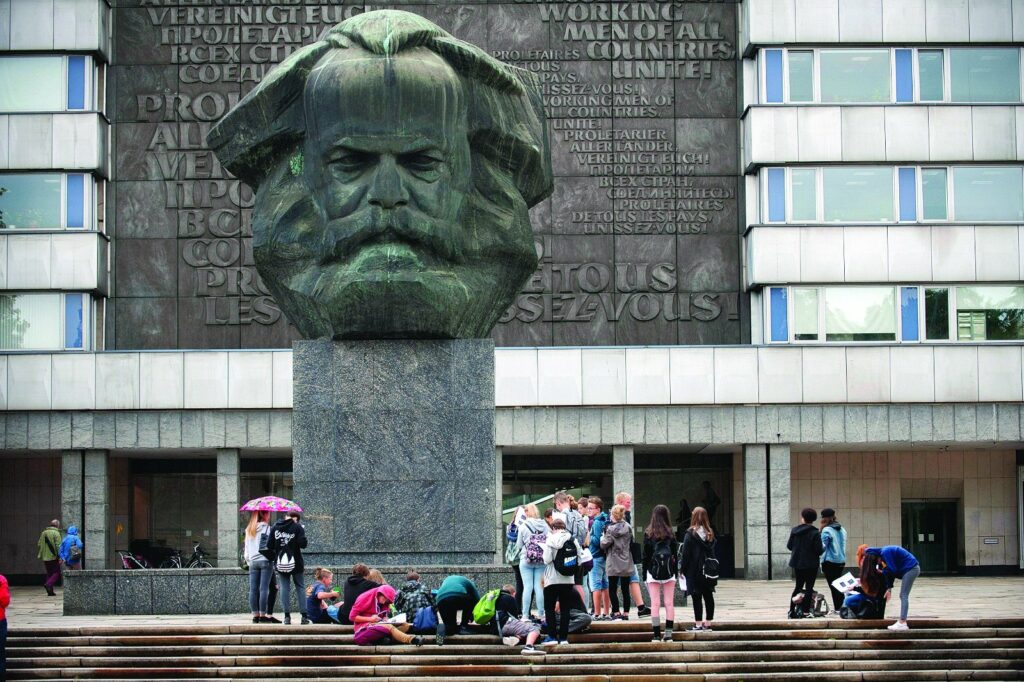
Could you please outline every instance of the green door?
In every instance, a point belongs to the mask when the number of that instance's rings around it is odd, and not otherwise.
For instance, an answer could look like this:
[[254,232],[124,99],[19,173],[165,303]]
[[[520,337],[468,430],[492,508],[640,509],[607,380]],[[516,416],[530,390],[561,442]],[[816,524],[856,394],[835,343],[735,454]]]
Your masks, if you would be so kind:
[[950,573],[956,570],[956,501],[903,501],[902,506],[902,524],[903,546],[916,556],[921,565],[922,573]]

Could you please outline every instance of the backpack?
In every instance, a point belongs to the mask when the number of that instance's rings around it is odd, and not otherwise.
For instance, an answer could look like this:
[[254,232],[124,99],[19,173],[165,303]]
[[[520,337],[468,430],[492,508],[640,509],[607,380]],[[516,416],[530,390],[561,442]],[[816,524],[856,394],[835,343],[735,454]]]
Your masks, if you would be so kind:
[[671,540],[667,539],[662,539],[655,542],[649,570],[650,576],[656,580],[668,580],[677,574],[677,567],[676,558],[671,549]]
[[709,554],[705,557],[702,569],[702,573],[705,580],[709,585],[714,586],[716,585],[720,575],[720,562],[714,555],[717,541],[714,541],[709,549]]
[[290,574],[295,570],[296,564],[295,557],[286,551],[283,551],[278,555],[275,568],[277,572],[285,575]]
[[495,589],[488,592],[478,601],[473,610],[473,619],[475,623],[482,625],[489,623],[494,618],[496,610],[496,602],[500,595],[500,589]]
[[571,527],[566,528],[581,548],[587,545],[587,537],[588,529],[585,520],[578,513],[568,514],[567,518],[570,522]]
[[579,568],[579,555],[575,541],[570,535],[556,552],[553,562],[556,572],[564,576],[574,576]]
[[438,623],[433,607],[429,606],[419,607],[416,613],[413,622],[413,631],[418,632],[431,632],[436,630]]
[[258,552],[263,556],[270,561],[274,561],[276,557],[276,551],[270,548],[270,542],[271,534],[269,526],[260,534]]
[[539,565],[544,563],[543,554],[543,546],[546,540],[546,534],[542,532],[539,532],[530,534],[526,545],[525,550],[526,564]]
[[69,561],[66,563],[72,564],[76,564],[80,562],[82,557],[82,548],[78,544],[73,542],[69,549]]

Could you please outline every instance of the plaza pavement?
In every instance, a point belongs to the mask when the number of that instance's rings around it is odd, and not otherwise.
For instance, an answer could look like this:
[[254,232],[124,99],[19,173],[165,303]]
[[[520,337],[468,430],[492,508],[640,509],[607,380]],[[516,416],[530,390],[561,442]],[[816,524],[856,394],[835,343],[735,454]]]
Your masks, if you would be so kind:
[[[1000,577],[929,577],[925,576],[915,582],[911,598],[910,621],[940,618],[1024,618],[1024,576]],[[243,624],[251,622],[247,614],[130,616],[62,616],[61,589],[57,589],[58,597],[48,597],[41,586],[12,588],[12,601],[7,613],[9,628],[49,627],[101,625],[105,626],[156,623],[171,625],[197,624],[206,625]],[[763,581],[723,580],[716,590],[716,621],[784,620],[792,585],[790,581]],[[683,608],[677,607],[676,623],[688,623],[693,614],[690,604]],[[892,616],[898,612],[898,582],[893,597],[896,602],[889,605],[887,615]],[[815,588],[824,589],[824,578],[820,576]],[[281,616],[279,604],[275,615]],[[634,607],[631,620],[636,618]]]

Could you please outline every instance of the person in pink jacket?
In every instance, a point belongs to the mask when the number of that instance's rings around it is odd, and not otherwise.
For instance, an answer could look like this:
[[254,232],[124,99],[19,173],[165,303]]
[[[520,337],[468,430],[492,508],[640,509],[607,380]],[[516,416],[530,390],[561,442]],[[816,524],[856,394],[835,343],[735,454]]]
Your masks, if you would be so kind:
[[372,645],[388,639],[404,644],[422,645],[422,637],[409,635],[405,631],[411,627],[410,622],[398,626],[382,622],[390,618],[389,608],[395,598],[396,592],[390,585],[384,584],[360,595],[352,605],[350,616],[355,628],[354,642],[358,645]]
[[6,609],[10,603],[10,592],[7,580],[4,575],[0,575],[0,680],[6,679],[6,650],[7,628]]

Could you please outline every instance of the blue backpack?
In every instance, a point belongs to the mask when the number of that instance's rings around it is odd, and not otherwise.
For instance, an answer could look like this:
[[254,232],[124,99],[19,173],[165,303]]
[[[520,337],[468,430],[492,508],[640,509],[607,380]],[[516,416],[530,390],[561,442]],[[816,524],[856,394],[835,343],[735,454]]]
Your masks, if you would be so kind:
[[431,632],[436,630],[438,623],[433,607],[427,606],[418,608],[413,623],[413,631],[418,632]]

